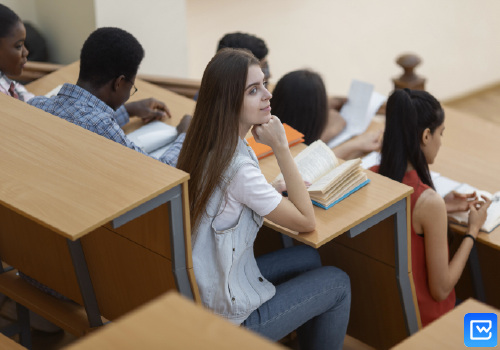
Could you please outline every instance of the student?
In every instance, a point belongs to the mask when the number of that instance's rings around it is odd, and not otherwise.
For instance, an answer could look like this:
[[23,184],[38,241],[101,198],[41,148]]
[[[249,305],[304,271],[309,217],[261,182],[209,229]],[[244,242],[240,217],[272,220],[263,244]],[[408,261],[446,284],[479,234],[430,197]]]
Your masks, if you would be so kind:
[[[137,89],[134,84],[137,72],[144,55],[144,51],[137,39],[124,30],[117,28],[99,28],[91,34],[85,42],[81,51],[79,77],[76,85],[70,84],[64,84],[57,96],[50,99],[42,96],[34,98],[28,102],[34,106],[139,152],[148,155],[143,150],[130,141],[121,129],[129,120],[129,115],[135,115],[140,117],[146,122],[157,119],[169,114],[167,107],[162,103],[154,99],[145,100],[124,104]],[[186,115],[177,127],[179,135],[170,148],[158,159],[168,165],[175,166],[191,117]]]
[[[316,73],[309,70],[299,70],[288,73],[279,80],[273,91],[273,98],[271,102],[273,113],[279,117],[282,122],[287,124],[304,134],[304,138],[307,145],[319,139],[326,143],[339,133],[345,127],[345,122],[336,123],[336,118],[332,118],[331,114],[336,112],[328,107],[328,100],[325,87],[322,78]],[[367,133],[357,136],[333,149],[338,158],[351,159],[358,157],[364,153],[378,150],[381,145],[380,138],[382,131],[378,133]]]
[[0,92],[26,102],[35,96],[30,93],[20,84],[9,79],[6,75],[15,76],[20,76],[27,61],[28,51],[24,45],[26,37],[26,30],[21,20],[14,12],[4,5],[0,4]]
[[[314,231],[315,215],[307,190],[290,153],[283,126],[278,118],[271,115],[269,101],[272,96],[267,90],[259,62],[248,50],[234,49],[221,49],[206,67],[202,80],[199,97],[192,122],[179,158],[178,167],[190,174],[189,193],[193,241],[193,261],[195,274],[203,305],[237,325],[242,325],[273,340],[278,340],[297,328],[301,349],[341,349],[347,327],[350,305],[350,285],[348,275],[334,267],[322,267],[317,250],[304,245],[281,250],[255,259],[253,252],[254,241],[265,217],[282,226],[301,232]],[[273,149],[286,182],[289,198],[284,198],[268,183],[261,172],[255,155],[244,139],[250,129],[258,142],[268,145]]]
[[[449,195],[443,200],[435,190],[429,171],[428,165],[434,162],[440,147],[444,129],[444,111],[438,101],[427,92],[405,89],[394,91],[387,102],[386,123],[381,154],[381,165],[372,168],[372,170],[414,188],[411,199],[412,220],[411,224],[412,270],[422,323],[425,326],[452,309],[455,304],[455,295],[454,288],[461,275],[480,229],[486,220],[487,210],[492,201],[483,197],[485,202],[481,207],[473,194],[469,196]],[[447,212],[459,211],[470,210],[468,230],[458,250],[450,261],[447,234]]]

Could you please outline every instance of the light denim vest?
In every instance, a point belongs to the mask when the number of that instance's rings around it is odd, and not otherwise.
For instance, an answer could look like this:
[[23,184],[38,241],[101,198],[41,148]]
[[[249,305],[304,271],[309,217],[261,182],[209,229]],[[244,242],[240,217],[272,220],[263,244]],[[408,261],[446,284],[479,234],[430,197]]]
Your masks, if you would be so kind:
[[276,291],[275,287],[262,276],[258,268],[254,255],[253,246],[257,233],[264,219],[245,205],[237,223],[234,227],[221,231],[216,231],[214,224],[216,214],[222,212],[228,186],[242,165],[249,164],[259,168],[257,158],[247,143],[239,138],[238,146],[230,165],[223,175],[224,180],[218,186],[210,198],[208,203],[206,212],[193,232],[192,238],[194,271],[202,302],[204,306],[235,324],[240,324],[256,309],[274,296]]

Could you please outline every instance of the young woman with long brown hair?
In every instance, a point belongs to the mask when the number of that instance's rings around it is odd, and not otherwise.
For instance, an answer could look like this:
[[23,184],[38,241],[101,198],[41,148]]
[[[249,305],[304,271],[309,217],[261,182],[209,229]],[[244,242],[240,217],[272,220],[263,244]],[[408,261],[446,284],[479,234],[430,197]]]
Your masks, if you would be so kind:
[[[348,275],[334,267],[322,267],[317,251],[304,245],[281,250],[255,259],[253,252],[254,240],[265,217],[285,227],[301,232],[313,231],[315,226],[314,211],[306,188],[289,151],[284,130],[280,120],[270,113],[270,97],[259,62],[249,51],[229,48],[219,51],[209,63],[203,75],[197,106],[179,158],[178,167],[190,174],[189,191],[193,241],[193,257],[194,269],[203,304],[217,314],[236,324],[240,324],[274,340],[278,340],[297,328],[301,349],[341,349],[347,326],[350,306],[350,285]],[[261,172],[255,155],[244,139],[250,129],[257,141],[268,145],[273,149],[285,180],[289,196],[285,199],[267,182]]]

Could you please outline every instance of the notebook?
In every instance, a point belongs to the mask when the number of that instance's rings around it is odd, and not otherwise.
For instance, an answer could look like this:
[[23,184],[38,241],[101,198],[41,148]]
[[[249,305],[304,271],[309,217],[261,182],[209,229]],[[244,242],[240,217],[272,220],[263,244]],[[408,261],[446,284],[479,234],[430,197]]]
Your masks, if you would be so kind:
[[[254,137],[246,139],[248,143],[255,153],[259,160],[269,156],[273,154],[271,147],[260,143],[256,142]],[[300,143],[304,142],[304,135],[296,130],[285,123],[283,123],[289,147],[293,146]]]

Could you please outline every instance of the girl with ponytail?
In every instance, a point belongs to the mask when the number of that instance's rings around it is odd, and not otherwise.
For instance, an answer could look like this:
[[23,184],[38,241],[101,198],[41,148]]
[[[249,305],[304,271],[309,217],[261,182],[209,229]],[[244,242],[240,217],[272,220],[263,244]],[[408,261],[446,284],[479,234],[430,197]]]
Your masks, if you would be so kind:
[[[486,219],[486,212],[491,202],[483,197],[485,202],[482,206],[474,194],[465,196],[454,193],[447,195],[444,200],[435,190],[427,164],[433,164],[441,145],[441,139],[443,135],[445,115],[440,103],[426,91],[395,90],[388,100],[386,114],[386,126],[383,138],[381,164],[370,169],[414,188],[411,198],[411,225],[412,269],[422,323],[425,326],[452,309],[455,304],[455,296],[454,287],[461,275],[480,228]],[[450,261],[449,257],[447,234],[447,212],[459,211],[470,210],[468,231],[459,248]]]

